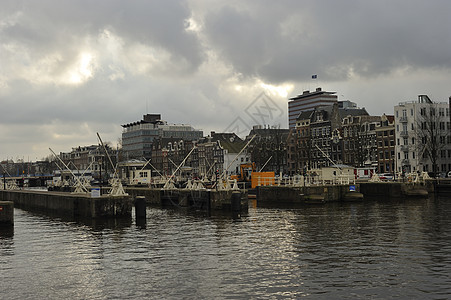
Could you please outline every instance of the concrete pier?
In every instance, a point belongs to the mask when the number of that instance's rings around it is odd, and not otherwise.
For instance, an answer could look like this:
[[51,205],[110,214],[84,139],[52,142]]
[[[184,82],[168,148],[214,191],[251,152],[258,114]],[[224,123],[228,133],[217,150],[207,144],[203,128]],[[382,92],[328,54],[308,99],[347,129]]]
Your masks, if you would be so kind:
[[[232,196],[233,190],[226,191],[222,190],[218,191],[214,190],[190,190],[180,189],[168,190],[145,188],[131,188],[126,188],[126,192],[134,198],[140,196],[144,196],[147,204],[151,205],[167,207],[169,206],[176,207],[189,208],[211,212],[219,211],[232,212]],[[241,213],[246,213],[248,209],[248,201],[247,192],[240,192],[241,196],[240,201]]]
[[340,201],[344,200],[346,196],[350,191],[350,186],[354,187],[355,192],[359,192],[360,188],[359,184],[353,185],[324,185],[300,187],[286,186],[263,186],[257,187],[257,200],[259,204],[306,204],[310,202],[312,198],[319,196],[322,198],[324,203],[327,202]]
[[113,197],[105,195],[100,197],[92,197],[88,194],[74,194],[59,192],[38,191],[24,190],[0,190],[0,200],[4,200],[13,202],[15,207],[21,208],[27,210],[38,210],[44,212],[56,213],[60,215],[87,218],[114,217],[131,216],[133,201],[130,196]]
[[10,201],[0,201],[0,226],[12,226],[14,223],[14,203]]
[[422,184],[416,184],[401,182],[369,182],[361,183],[360,186],[361,191],[366,197],[371,198],[381,198],[385,199],[394,198],[399,198],[417,196],[427,197],[429,194],[433,194],[435,189],[433,184],[434,180],[430,180]]
[[257,187],[257,200],[259,204],[281,205],[300,204],[321,203],[341,201],[361,201],[365,199],[378,199],[407,198],[420,197],[425,198],[434,193],[435,187],[433,179],[420,184],[415,184],[403,182],[364,182],[348,185],[316,185],[300,187],[292,186],[263,186]]

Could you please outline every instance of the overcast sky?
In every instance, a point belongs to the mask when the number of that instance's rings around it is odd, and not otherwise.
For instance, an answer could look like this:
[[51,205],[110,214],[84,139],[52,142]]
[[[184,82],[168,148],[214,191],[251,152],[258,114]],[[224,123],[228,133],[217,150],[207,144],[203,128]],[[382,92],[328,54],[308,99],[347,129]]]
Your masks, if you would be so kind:
[[433,101],[445,102],[451,94],[451,0],[357,1],[288,1],[212,1],[38,0],[0,0],[0,160],[8,158],[34,161],[50,155],[49,147],[58,153],[71,151],[71,147],[98,144],[96,133],[115,146],[121,136],[122,124],[141,120],[145,113],[160,113],[167,122],[190,124],[208,134],[212,131],[234,131],[241,134],[254,124],[288,127],[287,106],[288,98],[320,86],[325,90],[337,92],[339,100],[350,100],[365,108],[371,115],[393,114],[393,106],[403,101],[417,100],[417,94],[428,94]]

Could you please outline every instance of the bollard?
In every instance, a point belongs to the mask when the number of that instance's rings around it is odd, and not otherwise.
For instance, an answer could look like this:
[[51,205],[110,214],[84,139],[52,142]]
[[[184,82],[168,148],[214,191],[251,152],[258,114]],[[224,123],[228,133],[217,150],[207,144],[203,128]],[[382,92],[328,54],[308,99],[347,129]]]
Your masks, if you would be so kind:
[[237,213],[239,214],[241,210],[241,193],[239,192],[233,192],[232,194],[231,201],[231,205],[232,211],[233,213]]
[[135,215],[136,219],[146,219],[146,198],[143,196],[137,196],[135,199]]
[[11,201],[0,201],[0,225],[13,225],[14,223],[14,203]]

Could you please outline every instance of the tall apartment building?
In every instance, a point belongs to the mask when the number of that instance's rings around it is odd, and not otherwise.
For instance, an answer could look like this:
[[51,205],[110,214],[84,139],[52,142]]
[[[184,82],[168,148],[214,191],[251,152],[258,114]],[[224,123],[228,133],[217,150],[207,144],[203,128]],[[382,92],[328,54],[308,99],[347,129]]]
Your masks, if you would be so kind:
[[301,94],[295,97],[290,98],[288,104],[289,129],[294,129],[296,125],[296,118],[304,111],[313,110],[315,107],[327,105],[332,105],[337,102],[338,99],[334,92],[330,92],[324,91],[319,87],[314,92],[305,91]]
[[450,111],[449,104],[445,102],[439,103],[433,103],[427,95],[419,95],[417,101],[403,102],[394,107],[396,134],[396,144],[395,148],[396,156],[396,168],[397,172],[410,172],[423,171],[437,173],[447,172],[451,170],[451,130]]
[[160,137],[178,139],[186,141],[194,141],[200,139],[203,135],[202,131],[194,129],[192,126],[183,124],[169,124],[165,121],[161,120],[161,114],[145,114],[142,120],[122,125],[123,129],[122,136],[122,149],[124,153],[124,158],[129,159],[135,158],[142,159],[140,158],[150,159],[152,155],[152,145],[155,140]]

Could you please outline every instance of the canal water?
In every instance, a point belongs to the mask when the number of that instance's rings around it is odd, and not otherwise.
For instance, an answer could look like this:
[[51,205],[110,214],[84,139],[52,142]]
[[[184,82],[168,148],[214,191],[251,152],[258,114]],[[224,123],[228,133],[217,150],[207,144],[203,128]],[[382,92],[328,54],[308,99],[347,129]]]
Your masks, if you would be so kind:
[[206,216],[166,209],[147,208],[147,223],[137,226],[134,219],[126,221],[96,221],[82,222],[51,217],[16,209],[14,231],[0,230],[0,299],[282,299],[297,299],[302,297],[312,299],[451,299],[451,199],[410,200],[368,201],[361,203],[340,203],[294,208],[272,208],[250,207],[248,215],[236,221],[228,216]]

